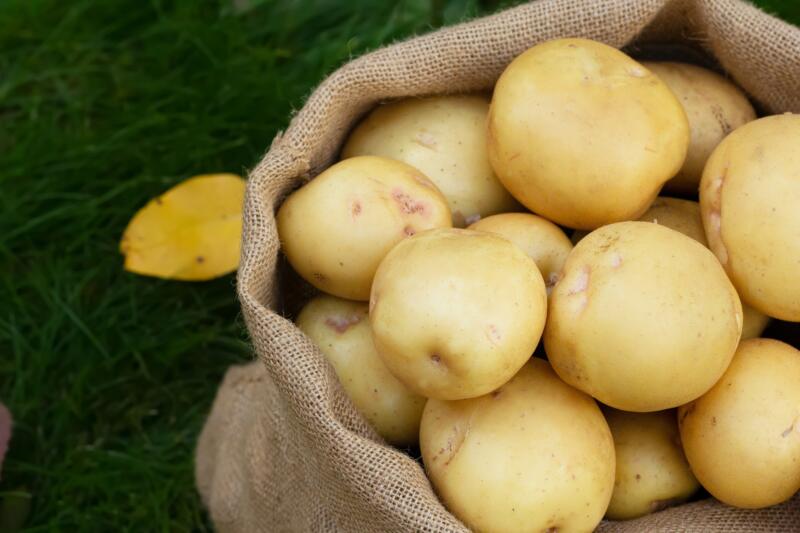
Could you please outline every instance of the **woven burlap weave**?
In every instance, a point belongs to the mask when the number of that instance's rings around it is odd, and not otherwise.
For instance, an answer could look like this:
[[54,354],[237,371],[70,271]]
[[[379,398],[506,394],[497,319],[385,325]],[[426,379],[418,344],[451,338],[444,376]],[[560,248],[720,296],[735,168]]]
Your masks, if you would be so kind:
[[[242,259],[238,277],[238,293],[258,361],[230,369],[223,382],[197,446],[196,477],[199,490],[216,528],[221,532],[414,531],[465,531],[464,526],[439,503],[419,463],[407,455],[384,445],[350,404],[332,370],[314,344],[278,312],[281,300],[279,244],[273,212],[286,193],[333,162],[348,131],[362,114],[380,101],[404,96],[488,90],[512,58],[534,44],[551,38],[580,36],[617,46],[669,43],[692,47],[713,58],[753,99],[765,113],[800,111],[800,30],[737,0],[541,0],[488,17],[445,29],[373,52],[343,66],[319,86],[249,177],[246,198]],[[800,531],[800,499],[762,511],[737,510],[706,499],[625,523],[603,522],[600,531],[735,531],[739,532]]]

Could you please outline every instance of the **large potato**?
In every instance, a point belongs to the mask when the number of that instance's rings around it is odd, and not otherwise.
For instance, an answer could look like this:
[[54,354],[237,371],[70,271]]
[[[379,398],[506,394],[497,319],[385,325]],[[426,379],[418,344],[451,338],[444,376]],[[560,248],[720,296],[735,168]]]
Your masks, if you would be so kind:
[[765,314],[787,321],[800,321],[800,284],[797,277],[800,264],[800,115],[786,114],[763,118],[741,126],[722,141],[714,151],[705,168],[701,182],[700,201],[705,230],[711,248],[725,268],[743,300]]
[[696,194],[698,189],[704,166],[712,151],[727,134],[742,125],[756,118],[755,111],[741,90],[735,85],[715,72],[694,65],[675,62],[643,62],[642,64],[660,78],[672,91],[681,103],[688,118],[690,130],[690,142],[685,162],[676,176],[666,183],[665,190],[686,194]]
[[616,455],[615,486],[606,515],[610,519],[618,520],[629,519],[645,515],[683,502],[699,488],[699,484],[690,469],[681,446],[675,410],[646,413],[631,413],[604,407],[604,413],[614,439]]
[[612,493],[615,467],[614,447],[609,429],[596,403],[588,396],[563,383],[553,372],[548,363],[539,359],[531,359],[508,384],[491,394],[470,400],[454,401],[429,400],[423,414],[420,433],[420,445],[426,470],[436,490],[448,509],[473,530],[484,532],[553,532],[592,531],[602,518]]
[[680,432],[686,455],[693,471],[702,485],[716,498],[730,505],[748,508],[766,507],[787,500],[800,489],[800,352],[785,343],[767,339],[751,339],[741,343],[729,368],[715,386],[699,399],[679,409]]
[[[639,220],[656,223],[680,232],[708,247],[708,244],[703,227],[699,204],[693,201],[667,197],[658,197],[648,210]],[[759,337],[769,323],[770,318],[742,301],[743,318],[742,339]]]
[[615,408],[638,412],[662,410],[680,405],[700,396],[712,386],[727,368],[740,338],[742,323],[742,309],[737,293],[717,260],[708,249],[685,235],[657,224],[635,221],[607,225],[589,234],[575,246],[564,267],[564,275],[551,292],[549,313],[544,337],[546,352],[555,370],[565,381]]
[[506,238],[523,250],[526,254],[534,260],[542,275],[548,288],[554,284],[572,247],[572,243],[558,226],[543,218],[532,214],[524,213],[504,213],[482,219],[468,227],[469,229],[494,233]]
[[533,261],[508,240],[492,234],[460,229],[438,229],[419,234],[398,244],[382,261],[375,276],[370,303],[370,317],[377,350],[390,371],[411,389],[427,397],[451,400],[480,396],[498,388],[510,379],[532,354],[541,336],[546,314],[547,298],[542,277]]
[[664,183],[682,167],[689,141],[689,126],[681,105],[666,85],[647,69],[623,53],[604,44],[582,39],[560,39],[535,46],[516,58],[503,73],[496,84],[489,115],[489,159],[499,179],[514,196],[528,208],[559,224],[580,229],[592,229],[613,222],[637,218],[646,210]]
[[420,420],[426,399],[410,391],[390,373],[376,352],[369,323],[366,303],[349,301],[326,295],[322,295],[311,300],[298,315],[296,322],[299,328],[315,342],[332,365],[344,389],[357,409],[386,441],[397,446],[413,445],[417,443]]
[[343,158],[361,155],[378,155],[403,161],[417,168],[430,178],[448,200],[455,226],[462,227],[476,218],[518,209],[519,205],[498,181],[488,161],[486,142],[486,121],[489,105],[488,99],[482,96],[459,95],[406,99],[379,106],[355,129],[345,144],[342,154]]
[[343,161],[329,168],[287,198],[278,211],[277,224],[282,247],[291,265],[304,279],[322,291],[348,299],[367,300],[374,275],[380,261],[397,242],[417,232],[432,228],[451,226],[451,216],[445,199],[432,183],[419,171],[404,163],[381,157],[364,156]]

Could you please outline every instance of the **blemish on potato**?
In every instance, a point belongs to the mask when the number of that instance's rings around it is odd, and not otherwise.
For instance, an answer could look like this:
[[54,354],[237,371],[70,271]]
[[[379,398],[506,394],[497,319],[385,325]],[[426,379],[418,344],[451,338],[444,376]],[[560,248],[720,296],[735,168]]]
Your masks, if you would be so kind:
[[414,172],[410,174],[413,179],[418,183],[423,186],[430,189],[436,189],[435,185],[425,176],[419,173]]
[[426,210],[426,205],[423,201],[416,200],[407,193],[396,187],[391,194],[392,198],[399,206],[402,213],[407,214],[417,214],[415,213],[425,214]]
[[709,223],[712,234],[716,236],[716,253],[720,262],[725,266],[728,262],[729,256],[725,245],[722,239],[721,230],[722,191],[727,171],[727,166],[721,175],[713,180],[710,186],[712,195],[711,200],[711,210],[709,214]]
[[781,437],[785,438],[789,436],[794,429],[794,423],[793,423],[781,433]]
[[687,406],[681,415],[681,416],[679,420],[679,425],[684,423],[684,422],[687,417],[688,416],[693,413],[696,408],[696,404],[695,403],[691,403],[688,407]]
[[449,465],[460,449],[463,444],[469,429],[469,422],[466,422],[453,427],[451,434],[448,438],[445,448],[446,458],[443,464],[445,466]]
[[436,151],[437,141],[435,137],[430,133],[424,130],[422,130],[414,137],[413,142],[422,146],[429,149]]
[[502,337],[497,327],[493,324],[489,324],[486,329],[485,334],[487,338],[492,344],[497,345],[501,341]]
[[647,70],[640,66],[635,65],[627,68],[627,73],[631,76],[638,78],[642,78],[646,77],[648,73]]
[[622,265],[623,259],[619,252],[614,252],[611,254],[611,258],[610,260],[612,268],[617,268]]
[[341,334],[348,330],[351,326],[361,322],[362,317],[355,314],[345,316],[337,316],[329,317],[325,320],[325,324],[336,331],[337,333]]
[[720,126],[723,135],[726,135],[731,132],[733,128],[725,116],[724,111],[720,105],[714,102],[711,106],[711,111],[715,119]]
[[467,226],[479,221],[481,219],[481,215],[476,213],[465,218],[465,223]]
[[403,229],[403,234],[408,237],[415,235],[416,231],[412,226],[408,225],[406,225]]
[[318,272],[313,272],[312,275],[314,279],[321,283],[327,282],[327,278],[322,273]]
[[362,210],[362,206],[360,202],[356,200],[352,202],[351,207],[351,214],[354,218],[361,214]]
[[727,250],[721,239],[721,217],[719,211],[711,211],[709,218],[709,222],[713,232],[720,237],[719,239],[718,258],[723,265],[727,264],[728,260],[728,255]]
[[588,289],[590,280],[590,276],[591,268],[588,266],[584,266],[580,272],[575,278],[572,284],[568,290],[566,295],[573,295],[578,294],[584,292]]

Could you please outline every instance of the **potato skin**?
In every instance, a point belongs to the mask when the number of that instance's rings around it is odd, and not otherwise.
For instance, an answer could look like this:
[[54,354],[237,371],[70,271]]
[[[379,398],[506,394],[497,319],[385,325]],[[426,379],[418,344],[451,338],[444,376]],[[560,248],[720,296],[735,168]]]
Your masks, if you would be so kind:
[[481,219],[470,225],[468,229],[493,233],[501,236],[509,240],[525,252],[537,265],[548,289],[554,284],[572,248],[572,243],[558,226],[543,218],[532,214],[524,213],[505,213]]
[[596,403],[589,397],[559,380],[546,361],[535,358],[529,361],[510,382],[494,393],[469,400],[453,401],[429,400],[423,415],[420,433],[420,444],[427,474],[447,508],[473,530],[492,533],[498,532],[592,531],[601,520],[613,490],[615,457],[611,434]]
[[501,182],[527,208],[556,223],[578,229],[593,229],[609,223],[637,218],[645,211],[666,181],[677,173],[684,161],[689,141],[688,121],[680,103],[662,81],[644,67],[623,53],[604,44],[583,39],[559,39],[537,45],[517,57],[503,73],[496,84],[489,115],[489,159]]
[[486,142],[486,122],[489,106],[487,97],[476,95],[451,95],[405,99],[381,105],[374,110],[357,126],[348,139],[342,151],[342,158],[364,155],[378,155],[406,162],[423,172],[446,197],[453,216],[453,226],[463,227],[476,218],[520,209],[519,205],[497,179],[488,161]]
[[[639,220],[647,222],[654,222],[684,234],[688,236],[707,247],[708,243],[703,226],[699,203],[693,201],[660,196],[653,203],[648,210]],[[743,323],[741,339],[755,338],[760,336],[769,323],[770,318],[742,301]]]
[[800,489],[800,360],[800,352],[787,344],[772,339],[750,339],[741,343],[729,368],[713,388],[697,400],[679,409],[679,427],[686,455],[693,471],[702,485],[716,498],[730,505],[747,508],[757,508],[775,505],[788,499]]
[[540,339],[546,315],[547,299],[543,280],[534,262],[509,241],[493,234],[460,229],[438,229],[425,232],[403,241],[390,251],[381,263],[375,276],[370,303],[370,319],[378,352],[390,371],[411,389],[426,397],[453,400],[483,395],[506,383],[532,354]]
[[355,302],[322,294],[308,302],[298,316],[296,322],[299,328],[315,342],[333,367],[341,384],[357,409],[386,441],[396,446],[408,446],[417,444],[420,420],[426,399],[410,391],[390,373],[376,352],[368,317],[368,305],[364,302]]
[[637,412],[656,411],[678,406],[700,396],[712,386],[727,368],[740,338],[742,323],[742,310],[738,295],[713,254],[700,244],[680,233],[656,224],[634,221],[607,225],[589,234],[575,246],[564,267],[564,276],[553,288],[544,337],[546,353],[555,371],[568,383],[615,408]]
[[797,274],[800,263],[800,178],[800,150],[800,115],[788,113],[759,119],[740,127],[723,140],[714,151],[705,168],[701,184],[700,202],[704,228],[711,248],[725,268],[743,300],[766,315],[788,321],[800,322],[800,285]]
[[418,170],[401,162],[379,157],[365,156],[346,160],[332,166],[289,196],[277,212],[277,227],[283,250],[292,267],[307,281],[324,292],[348,299],[367,300],[374,275],[380,261],[397,242],[417,232],[432,228],[451,226],[451,216],[445,199],[432,183]]
[[676,176],[667,182],[664,188],[666,191],[684,194],[696,194],[705,164],[713,150],[725,136],[740,126],[755,119],[755,111],[742,91],[729,80],[710,70],[690,64],[675,62],[643,62],[642,64],[660,78],[676,96],[681,103],[688,118],[690,130],[690,142],[685,162]]
[[648,413],[632,413],[604,407],[603,412],[609,425],[615,443],[616,461],[615,488],[606,515],[608,519],[619,520],[636,518],[683,502],[699,488],[699,484],[690,469],[681,445],[675,409]]

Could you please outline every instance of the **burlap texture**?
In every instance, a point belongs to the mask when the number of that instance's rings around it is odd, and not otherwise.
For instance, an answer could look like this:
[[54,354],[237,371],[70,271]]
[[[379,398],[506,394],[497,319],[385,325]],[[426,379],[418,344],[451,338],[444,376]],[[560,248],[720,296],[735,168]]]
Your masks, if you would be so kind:
[[[558,37],[587,37],[618,47],[634,44],[669,43],[693,47],[713,58],[768,113],[800,110],[800,30],[737,0],[540,0],[493,16],[451,27],[370,53],[343,66],[320,85],[249,177],[246,197],[242,259],[238,277],[238,293],[258,361],[230,369],[221,386],[197,447],[196,480],[203,500],[217,529],[224,532],[281,531],[465,531],[464,526],[439,503],[418,461],[382,443],[350,403],[320,351],[281,313],[287,276],[282,273],[274,211],[286,194],[333,162],[348,131],[363,113],[380,101],[406,96],[488,90],[511,59],[535,43]],[[625,523],[603,522],[599,531],[748,531],[800,531],[800,498],[766,511],[736,510],[707,499]]]

